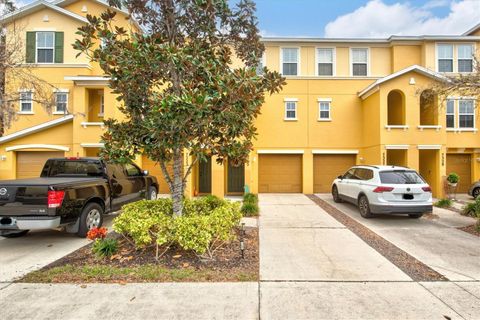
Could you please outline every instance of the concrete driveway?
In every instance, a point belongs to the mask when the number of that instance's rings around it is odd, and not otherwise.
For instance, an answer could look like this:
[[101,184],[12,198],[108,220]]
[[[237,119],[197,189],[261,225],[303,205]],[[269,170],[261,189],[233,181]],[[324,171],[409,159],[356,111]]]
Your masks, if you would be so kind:
[[[260,315],[262,319],[477,319],[480,312],[480,282],[416,282],[328,214],[304,195],[260,195],[261,216],[260,221]],[[401,234],[404,226],[397,226],[392,229]],[[466,265],[469,270],[474,265]]]
[[[4,283],[11,282],[20,277],[32,271],[37,270],[80,248],[85,245],[88,244],[89,240],[77,237],[76,235],[54,230],[47,230],[43,231],[34,231],[30,232],[25,236],[18,238],[6,238],[0,237],[0,283]],[[104,215],[104,226],[110,228],[115,215]]]
[[365,219],[360,216],[357,208],[353,205],[347,203],[335,204],[330,194],[319,194],[318,197],[326,201],[349,216],[411,255],[452,281],[463,281],[480,280],[480,238],[457,229],[475,223],[475,219],[462,216],[447,209],[434,208],[435,219],[411,219],[406,216],[381,215],[372,219]]

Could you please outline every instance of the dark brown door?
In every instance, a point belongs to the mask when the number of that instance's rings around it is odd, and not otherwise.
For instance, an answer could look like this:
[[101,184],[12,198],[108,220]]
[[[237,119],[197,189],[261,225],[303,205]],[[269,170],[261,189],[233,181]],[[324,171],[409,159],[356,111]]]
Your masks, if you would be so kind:
[[227,174],[228,178],[227,189],[227,193],[234,194],[244,193],[244,186],[245,182],[244,177],[245,170],[244,169],[244,165],[236,166],[238,167],[232,166],[229,162],[228,165],[228,172]]
[[199,161],[199,193],[204,194],[210,194],[211,192],[212,168],[211,161],[211,157],[210,157],[205,161]]

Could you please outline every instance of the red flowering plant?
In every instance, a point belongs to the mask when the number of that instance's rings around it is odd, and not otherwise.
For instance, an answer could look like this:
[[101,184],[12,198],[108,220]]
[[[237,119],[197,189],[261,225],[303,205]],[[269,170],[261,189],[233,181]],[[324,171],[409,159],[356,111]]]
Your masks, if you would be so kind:
[[96,227],[89,230],[87,234],[87,238],[93,241],[92,252],[101,258],[105,257],[109,257],[116,253],[118,249],[118,243],[116,239],[110,238],[106,238],[108,232],[107,228],[103,227]]
[[103,227],[97,228],[99,227],[94,227],[88,231],[87,236],[88,239],[94,241],[98,239],[103,239],[106,237],[107,233],[107,228]]

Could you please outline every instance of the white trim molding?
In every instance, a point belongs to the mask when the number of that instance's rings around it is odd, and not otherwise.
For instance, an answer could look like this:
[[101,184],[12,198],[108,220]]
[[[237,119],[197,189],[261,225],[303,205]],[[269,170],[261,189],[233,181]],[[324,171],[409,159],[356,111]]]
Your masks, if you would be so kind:
[[104,128],[105,125],[104,122],[81,122],[81,126],[84,126],[82,127],[87,128],[89,126],[101,126],[99,127]]
[[401,144],[397,145],[385,145],[385,149],[388,150],[407,150],[409,149],[409,145],[408,144],[404,145],[400,145]]
[[64,117],[63,117],[50,121],[25,129],[16,132],[2,137],[0,137],[0,144],[34,133],[68,122],[73,120],[74,115],[68,115]]
[[284,149],[286,150],[281,149],[271,150],[259,149],[261,150],[257,150],[257,154],[304,154],[304,150],[290,150]]
[[407,125],[386,125],[385,128],[389,131],[391,131],[393,129],[400,129],[405,131],[409,129],[409,126]]
[[297,102],[300,100],[297,98],[284,98],[284,102]]
[[421,131],[425,130],[426,129],[433,129],[437,131],[438,131],[443,128],[442,127],[441,125],[420,125],[416,127]]
[[443,145],[419,145],[416,147],[420,150],[440,150],[442,146]]
[[311,151],[313,155],[314,154],[320,154],[318,155],[325,154],[358,154],[359,152],[359,150],[355,150],[337,149],[315,149]]
[[104,148],[104,143],[81,143],[80,146],[84,148]]
[[27,144],[25,145],[18,145],[10,147],[8,147],[4,150],[9,151],[13,151],[25,149],[47,149],[65,151],[67,152],[71,149],[68,147],[58,145],[42,144]]

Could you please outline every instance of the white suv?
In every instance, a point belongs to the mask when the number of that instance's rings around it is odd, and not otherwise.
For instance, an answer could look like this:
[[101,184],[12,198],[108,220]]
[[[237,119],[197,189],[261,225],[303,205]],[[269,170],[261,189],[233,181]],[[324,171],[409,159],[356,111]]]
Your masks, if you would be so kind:
[[407,214],[413,218],[420,218],[425,212],[432,212],[432,197],[431,188],[419,174],[414,170],[408,168],[395,166],[365,166],[353,166],[343,175],[334,180],[332,187],[332,194],[335,202],[348,201],[358,206],[361,215],[365,218],[371,218],[374,214],[385,213],[400,213]]

